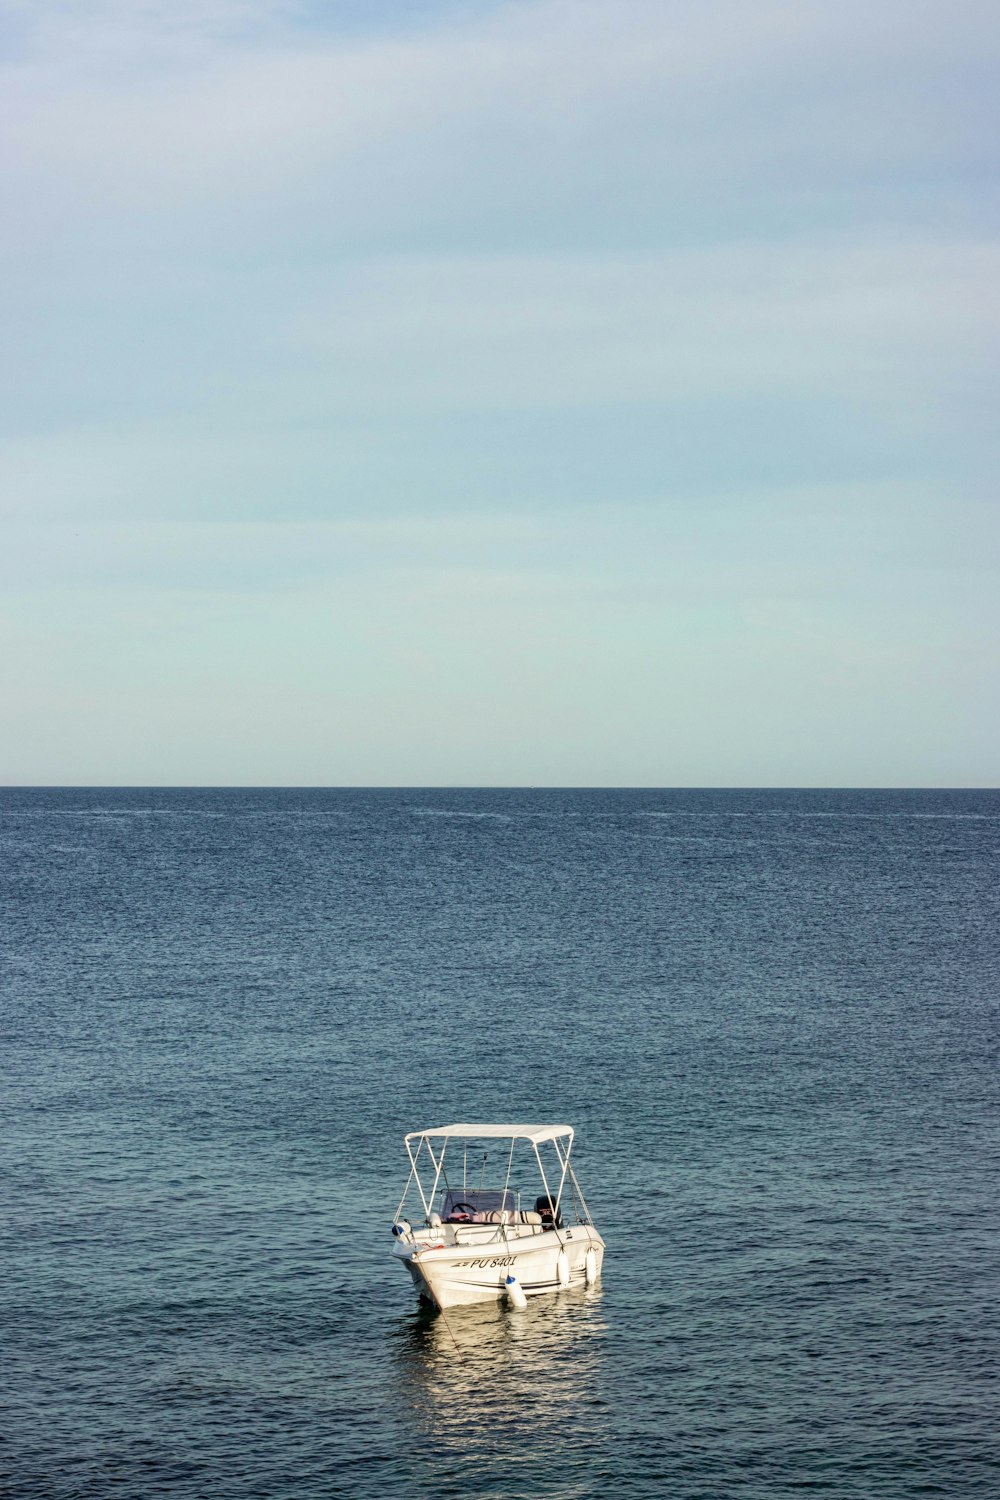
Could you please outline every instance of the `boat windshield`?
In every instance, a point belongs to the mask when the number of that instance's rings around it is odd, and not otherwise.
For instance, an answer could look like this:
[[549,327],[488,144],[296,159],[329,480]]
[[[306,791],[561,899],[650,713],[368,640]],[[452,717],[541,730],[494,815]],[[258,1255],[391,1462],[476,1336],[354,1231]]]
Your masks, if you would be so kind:
[[507,1211],[513,1216],[517,1210],[517,1194],[511,1190],[455,1187],[447,1189],[444,1194],[441,1213],[445,1220],[453,1218],[486,1220],[493,1215],[498,1219],[502,1211]]

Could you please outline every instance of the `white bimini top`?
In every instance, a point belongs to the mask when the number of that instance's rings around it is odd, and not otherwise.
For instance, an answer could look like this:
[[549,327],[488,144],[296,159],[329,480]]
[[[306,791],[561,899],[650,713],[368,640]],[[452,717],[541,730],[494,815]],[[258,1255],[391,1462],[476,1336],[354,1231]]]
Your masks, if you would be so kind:
[[411,1132],[405,1138],[407,1142],[427,1137],[444,1138],[458,1137],[473,1138],[523,1138],[536,1145],[542,1142],[565,1138],[572,1140],[574,1134],[573,1127],[563,1124],[515,1124],[462,1123]]

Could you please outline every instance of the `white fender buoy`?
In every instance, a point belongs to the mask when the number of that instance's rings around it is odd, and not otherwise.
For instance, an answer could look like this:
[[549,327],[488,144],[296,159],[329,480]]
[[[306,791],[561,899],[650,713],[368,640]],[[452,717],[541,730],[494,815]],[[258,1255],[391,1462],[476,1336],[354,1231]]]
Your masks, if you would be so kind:
[[558,1254],[557,1261],[557,1278],[560,1286],[567,1286],[570,1281],[570,1271],[568,1259],[565,1250],[561,1248]]
[[597,1255],[592,1245],[587,1250],[585,1262],[585,1276],[587,1285],[592,1287],[596,1282],[598,1273],[597,1266]]
[[525,1309],[527,1305],[527,1298],[515,1275],[511,1274],[506,1277],[506,1293],[508,1300],[513,1307],[519,1310]]

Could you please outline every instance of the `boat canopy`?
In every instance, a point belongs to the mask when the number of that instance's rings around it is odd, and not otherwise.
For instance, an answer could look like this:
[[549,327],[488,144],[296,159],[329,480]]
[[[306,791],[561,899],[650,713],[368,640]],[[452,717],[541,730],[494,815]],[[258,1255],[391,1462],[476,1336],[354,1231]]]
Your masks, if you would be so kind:
[[513,1124],[461,1123],[452,1125],[411,1132],[405,1138],[407,1143],[429,1137],[442,1138],[523,1138],[535,1145],[543,1142],[566,1138],[572,1141],[574,1133],[572,1126],[561,1124]]

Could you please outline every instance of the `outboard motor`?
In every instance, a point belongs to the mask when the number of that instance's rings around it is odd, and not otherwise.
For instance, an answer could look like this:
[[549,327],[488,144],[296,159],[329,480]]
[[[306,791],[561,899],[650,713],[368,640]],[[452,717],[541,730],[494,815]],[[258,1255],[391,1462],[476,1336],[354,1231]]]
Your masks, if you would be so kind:
[[535,1204],[535,1212],[541,1216],[543,1230],[562,1229],[562,1220],[561,1209],[554,1211],[552,1201],[546,1194],[537,1198]]

